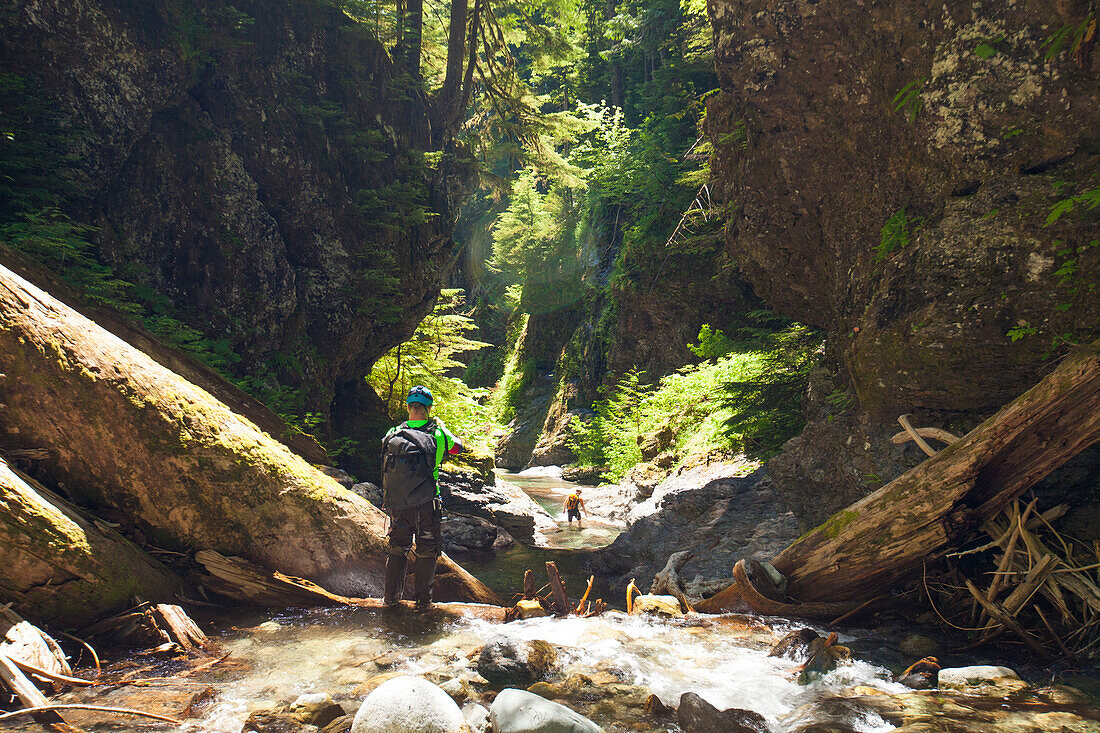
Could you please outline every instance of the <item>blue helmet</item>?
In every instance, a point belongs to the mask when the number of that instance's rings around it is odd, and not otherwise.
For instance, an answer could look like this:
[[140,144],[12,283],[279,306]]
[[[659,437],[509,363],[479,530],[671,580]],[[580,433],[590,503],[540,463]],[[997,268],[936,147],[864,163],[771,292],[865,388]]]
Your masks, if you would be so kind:
[[433,405],[433,397],[430,391],[425,386],[413,386],[408,395],[407,400],[407,404],[418,403],[427,406]]

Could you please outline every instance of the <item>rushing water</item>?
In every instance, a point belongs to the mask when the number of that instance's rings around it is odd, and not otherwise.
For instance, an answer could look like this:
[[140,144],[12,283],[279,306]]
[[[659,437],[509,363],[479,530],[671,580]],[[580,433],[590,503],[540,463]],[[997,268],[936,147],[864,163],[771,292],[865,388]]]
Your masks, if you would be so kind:
[[[359,698],[361,685],[382,672],[424,675],[437,683],[455,677],[476,682],[476,663],[465,656],[497,634],[548,641],[561,649],[564,674],[608,675],[655,693],[667,704],[675,704],[683,692],[694,691],[719,707],[747,708],[762,713],[775,731],[785,730],[784,720],[801,707],[821,697],[863,684],[889,693],[905,690],[887,680],[888,671],[860,661],[834,671],[808,686],[796,683],[795,662],[767,656],[767,650],[788,628],[784,626],[771,627],[752,619],[733,618],[697,623],[652,619],[611,612],[599,618],[533,619],[503,626],[473,619],[425,627],[409,619],[390,619],[362,611],[340,610],[284,615],[246,632],[228,631],[221,638],[227,650],[250,663],[252,669],[224,688],[208,715],[184,726],[184,730],[217,733],[238,733],[250,707],[260,701],[287,702],[304,693],[327,692],[337,697]],[[893,728],[872,713],[851,720],[852,731],[885,731]],[[617,722],[598,710],[584,710],[603,726],[614,728]],[[675,730],[670,724],[656,730]]]

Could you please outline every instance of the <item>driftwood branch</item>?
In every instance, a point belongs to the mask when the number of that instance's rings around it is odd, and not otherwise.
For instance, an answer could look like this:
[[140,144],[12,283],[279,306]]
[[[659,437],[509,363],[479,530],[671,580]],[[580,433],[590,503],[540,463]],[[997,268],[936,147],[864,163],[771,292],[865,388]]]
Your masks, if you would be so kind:
[[47,714],[51,712],[56,715],[58,710],[88,710],[103,713],[125,715],[144,717],[177,725],[182,725],[182,721],[171,717],[133,709],[100,706],[81,704],[44,704],[15,711],[0,715],[0,721],[14,718],[24,715],[34,715]]
[[546,568],[552,593],[553,605],[556,614],[563,616],[568,615],[572,610],[564,584],[561,579],[555,563],[551,561],[546,561]]

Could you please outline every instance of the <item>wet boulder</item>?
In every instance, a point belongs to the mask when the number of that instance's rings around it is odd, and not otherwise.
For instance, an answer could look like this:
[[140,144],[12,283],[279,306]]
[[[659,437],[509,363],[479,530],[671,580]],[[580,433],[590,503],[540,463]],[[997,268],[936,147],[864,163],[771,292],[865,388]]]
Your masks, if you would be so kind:
[[1011,669],[1003,666],[981,665],[940,669],[938,676],[938,683],[941,688],[967,689],[977,687],[991,687],[1015,690],[1024,688],[1028,685]]
[[441,526],[444,545],[444,550],[448,553],[478,551],[492,551],[509,547],[514,544],[514,540],[506,531],[479,517],[455,515],[446,517]]
[[804,627],[789,633],[773,646],[768,656],[773,657],[780,657],[801,662],[807,658],[811,643],[820,636],[812,629]]
[[469,729],[459,707],[442,689],[420,678],[408,676],[400,676],[385,682],[368,695],[359,709],[352,724],[351,733],[468,733]]
[[496,698],[490,708],[490,720],[494,733],[601,733],[602,729],[592,721],[561,704],[546,699],[527,691],[509,688],[502,691]]
[[489,640],[482,649],[477,662],[477,672],[495,686],[521,685],[526,686],[550,676],[558,668],[557,651],[547,642],[539,640],[530,641],[510,638],[500,635]]
[[670,595],[661,595],[643,594],[633,598],[630,610],[631,615],[655,615],[669,617],[680,617],[684,615],[681,609],[678,599]]
[[753,711],[734,708],[719,710],[696,693],[686,692],[681,695],[677,713],[677,722],[684,733],[770,733],[764,717]]
[[897,681],[904,686],[917,690],[932,689],[938,686],[938,676],[941,667],[936,657],[929,656],[920,660],[909,667],[899,676]]

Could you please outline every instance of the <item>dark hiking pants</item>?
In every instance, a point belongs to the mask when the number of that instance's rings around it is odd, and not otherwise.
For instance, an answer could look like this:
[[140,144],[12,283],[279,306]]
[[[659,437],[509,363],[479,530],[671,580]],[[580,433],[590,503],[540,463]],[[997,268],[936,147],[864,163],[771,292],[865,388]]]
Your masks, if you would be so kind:
[[435,500],[389,514],[388,551],[384,591],[384,603],[391,604],[402,598],[407,568],[407,557],[415,538],[414,599],[419,603],[430,603],[437,559],[442,550],[441,523],[442,509]]

